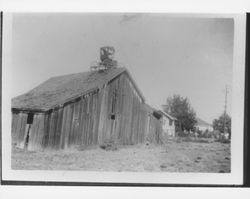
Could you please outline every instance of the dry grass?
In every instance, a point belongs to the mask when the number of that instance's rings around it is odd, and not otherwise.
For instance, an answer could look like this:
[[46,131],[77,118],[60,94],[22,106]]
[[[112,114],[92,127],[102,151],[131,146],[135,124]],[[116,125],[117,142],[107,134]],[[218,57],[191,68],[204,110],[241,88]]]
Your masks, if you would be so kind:
[[190,141],[186,142],[180,142],[176,144],[176,141],[168,142],[166,146],[166,152],[162,159],[163,165],[166,165],[165,171],[189,172],[212,172],[221,173],[230,172],[231,162],[230,144],[226,144],[218,142],[212,142],[209,140],[205,141],[203,138],[200,143],[197,139],[194,143]]
[[65,151],[51,151],[47,150],[35,152],[30,152],[15,148],[13,148],[12,155],[12,169],[31,170],[63,170],[108,171],[134,171],[159,172],[159,171],[168,172],[230,172],[230,144],[225,144],[217,142],[210,142],[206,143],[177,141],[173,140],[161,146],[151,145],[139,145],[118,147],[118,150],[111,150],[107,151],[97,147],[78,149],[72,149]]

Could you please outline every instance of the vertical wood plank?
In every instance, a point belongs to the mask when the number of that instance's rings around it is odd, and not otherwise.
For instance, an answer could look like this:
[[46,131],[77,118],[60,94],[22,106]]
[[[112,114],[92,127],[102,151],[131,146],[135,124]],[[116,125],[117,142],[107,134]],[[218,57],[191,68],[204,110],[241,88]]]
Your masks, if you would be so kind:
[[54,148],[59,149],[60,147],[60,140],[62,131],[62,127],[63,123],[62,124],[63,116],[63,108],[59,108],[58,111],[58,116],[56,130],[56,134],[55,138],[56,137],[55,139]]
[[38,150],[42,148],[42,143],[44,135],[44,114],[36,114],[36,125],[35,132],[34,130],[33,132],[31,127],[30,136],[31,140],[29,140],[28,146],[28,150]]
[[54,110],[51,114],[49,125],[48,141],[48,146],[49,148],[53,148],[54,144],[54,137],[55,131],[54,131],[56,123],[55,125],[55,112]]
[[36,141],[38,133],[39,123],[39,121],[38,114],[34,114],[33,119],[33,123],[32,123],[30,128],[29,135],[28,150],[32,150],[36,149]]
[[71,127],[72,117],[72,106],[70,103],[68,106],[67,104],[67,109],[68,109],[66,117],[65,126],[65,141],[64,148],[67,149],[69,145],[69,140]]
[[58,148],[63,149],[65,145],[65,137],[66,121],[67,114],[68,110],[66,105],[64,108],[63,106],[63,112],[62,116],[63,114],[62,119],[63,117],[62,122],[62,128],[60,138],[60,142],[59,146],[61,146]]
[[97,144],[98,142],[98,127],[99,121],[100,107],[98,103],[99,103],[98,98],[99,92],[98,92],[94,94],[94,110],[93,121],[94,119],[93,128],[93,133],[94,135],[93,144]]
[[68,146],[71,146],[72,142],[73,134],[72,136],[73,132],[73,124],[74,120],[73,122],[74,111],[74,107],[75,103],[71,103],[73,104],[69,104],[70,108],[69,122],[68,126],[69,124],[68,129],[69,129],[68,132]]
[[12,140],[14,142],[18,142],[18,132],[17,134],[18,130],[17,132],[17,127],[19,115],[15,113],[12,113],[12,130],[11,128]]
[[89,134],[88,139],[88,145],[92,144],[93,136],[93,95],[94,94],[90,93],[89,102],[89,111],[88,115],[89,119],[88,132],[88,136]]
[[105,116],[106,110],[105,112],[106,99],[107,91],[107,87],[105,84],[101,91],[100,92],[100,96],[99,94],[101,104],[100,109],[99,121],[98,132],[98,143],[101,144],[104,142],[104,131],[103,133],[104,129]]
[[70,144],[72,145],[76,145],[77,138],[77,134],[79,127],[79,114],[80,102],[78,101],[74,103],[73,108],[73,115],[71,129],[71,135]]
[[49,130],[50,118],[50,114],[48,113],[47,112],[44,116],[44,135],[42,144],[43,148],[47,148],[48,146]]
[[81,138],[82,138],[81,140],[81,144],[84,145],[86,141],[86,137],[87,131],[86,133],[87,119],[87,105],[88,107],[87,103],[87,99],[86,95],[83,99],[83,106],[82,111],[83,109],[82,114],[82,122],[81,120],[82,125],[82,129]]
[[20,113],[20,118],[18,119],[20,119],[19,123],[18,132],[19,136],[18,137],[19,143],[19,147],[24,148],[25,136],[25,132],[27,120],[27,114],[25,113]]
[[78,133],[77,144],[80,145],[82,144],[83,134],[83,125],[84,109],[84,101],[83,96],[80,101],[80,105],[79,120],[79,124],[80,122]]

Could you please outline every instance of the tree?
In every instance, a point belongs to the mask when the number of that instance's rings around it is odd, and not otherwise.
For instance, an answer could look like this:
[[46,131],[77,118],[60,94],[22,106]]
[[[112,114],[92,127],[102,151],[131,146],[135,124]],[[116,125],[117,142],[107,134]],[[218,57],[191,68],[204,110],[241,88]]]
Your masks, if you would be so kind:
[[224,112],[218,119],[214,119],[213,122],[213,126],[214,130],[218,130],[219,132],[224,133],[224,130],[229,133],[229,137],[231,137],[231,118],[228,114],[224,114]]
[[187,97],[183,97],[179,95],[174,95],[172,96],[167,98],[166,105],[164,105],[164,111],[177,118],[176,127],[177,131],[184,131],[184,130],[188,131],[192,130],[193,131],[195,130],[196,118],[196,114],[189,101]]

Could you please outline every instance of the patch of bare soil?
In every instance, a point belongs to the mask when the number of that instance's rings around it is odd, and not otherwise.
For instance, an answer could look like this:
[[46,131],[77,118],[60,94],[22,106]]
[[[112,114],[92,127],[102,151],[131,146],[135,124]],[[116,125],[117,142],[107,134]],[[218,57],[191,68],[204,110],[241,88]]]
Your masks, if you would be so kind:
[[107,150],[103,147],[92,147],[55,151],[56,150],[31,151],[27,151],[16,148],[13,148],[12,153],[12,169],[25,170],[74,170],[97,171],[116,171],[120,172],[124,171],[147,172],[214,172],[230,172],[230,165],[231,160],[230,155],[230,144],[225,144],[217,142],[206,143],[192,142],[181,142],[174,140],[166,142],[164,145],[146,145],[119,146],[114,150]]

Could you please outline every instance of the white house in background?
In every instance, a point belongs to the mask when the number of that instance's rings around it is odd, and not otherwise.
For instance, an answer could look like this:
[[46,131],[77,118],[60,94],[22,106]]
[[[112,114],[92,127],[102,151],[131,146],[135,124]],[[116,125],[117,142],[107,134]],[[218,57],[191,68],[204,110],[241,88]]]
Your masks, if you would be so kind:
[[174,137],[176,132],[175,131],[175,123],[177,119],[174,117],[163,111],[160,111],[160,112],[162,115],[162,128],[163,132],[162,133],[168,136]]
[[206,122],[203,120],[197,117],[197,119],[196,117],[197,122],[195,126],[196,126],[197,130],[201,130],[199,131],[205,132],[207,129],[208,132],[212,132],[213,130],[213,126],[207,122]]

